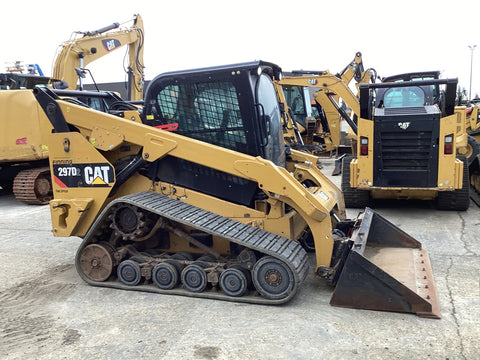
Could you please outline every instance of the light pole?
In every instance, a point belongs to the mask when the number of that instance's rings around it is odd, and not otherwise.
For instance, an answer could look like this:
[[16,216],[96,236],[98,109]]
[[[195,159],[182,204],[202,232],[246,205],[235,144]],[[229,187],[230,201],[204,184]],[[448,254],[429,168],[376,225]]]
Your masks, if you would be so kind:
[[474,46],[467,46],[470,48],[471,52],[471,62],[470,77],[470,81],[469,96],[469,100],[472,100],[471,92],[472,82],[472,78],[473,60],[473,52],[476,47],[476,45],[472,45]]

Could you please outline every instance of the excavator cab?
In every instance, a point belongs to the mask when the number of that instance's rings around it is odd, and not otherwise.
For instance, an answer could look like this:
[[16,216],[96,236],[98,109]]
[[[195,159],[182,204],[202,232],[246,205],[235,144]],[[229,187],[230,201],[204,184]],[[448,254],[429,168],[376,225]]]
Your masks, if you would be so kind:
[[285,99],[291,111],[293,119],[304,128],[307,128],[306,122],[306,118],[312,116],[312,109],[310,105],[310,95],[307,87],[302,86],[298,85],[294,85],[284,84],[282,87],[285,97]]

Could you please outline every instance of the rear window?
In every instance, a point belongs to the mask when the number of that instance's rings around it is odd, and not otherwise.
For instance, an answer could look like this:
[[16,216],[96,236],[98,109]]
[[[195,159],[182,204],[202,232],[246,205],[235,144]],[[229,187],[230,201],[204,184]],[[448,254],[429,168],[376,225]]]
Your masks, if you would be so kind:
[[410,107],[414,106],[416,107],[425,105],[426,101],[424,91],[419,87],[399,87],[389,89],[385,92],[383,100],[383,107],[387,108],[402,107]]

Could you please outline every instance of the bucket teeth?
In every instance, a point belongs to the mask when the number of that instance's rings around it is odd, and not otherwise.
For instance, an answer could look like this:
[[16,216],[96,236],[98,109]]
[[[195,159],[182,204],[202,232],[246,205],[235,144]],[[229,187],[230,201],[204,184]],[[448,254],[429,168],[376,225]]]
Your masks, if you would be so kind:
[[431,303],[432,307],[431,313],[417,314],[422,317],[437,318],[441,318],[440,309],[438,300],[438,296],[436,290],[433,273],[428,254],[425,250],[421,250],[416,253],[415,262],[417,289],[417,294],[427,301]]

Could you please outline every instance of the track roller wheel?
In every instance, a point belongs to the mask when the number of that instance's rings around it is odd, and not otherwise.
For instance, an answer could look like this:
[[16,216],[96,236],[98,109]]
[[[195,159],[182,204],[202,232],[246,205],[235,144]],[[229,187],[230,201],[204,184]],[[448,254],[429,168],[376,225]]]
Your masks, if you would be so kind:
[[152,275],[152,280],[160,289],[167,290],[173,289],[178,283],[179,279],[179,273],[177,269],[172,263],[163,262],[158,264],[153,268]]
[[221,273],[219,281],[220,287],[227,295],[234,297],[239,297],[243,295],[246,291],[248,287],[248,280],[247,276],[243,270],[237,267],[231,267]]
[[113,270],[113,256],[114,250],[112,246],[107,243],[94,243],[86,246],[82,251],[80,255],[80,267],[83,274],[89,279],[93,281],[100,282],[107,280],[110,276]]
[[294,276],[290,268],[286,264],[279,260],[270,256],[265,256],[256,263],[253,269],[253,282],[257,291],[263,296],[268,299],[277,300],[287,297],[294,288],[295,282]]
[[140,267],[138,263],[132,260],[126,260],[121,262],[117,269],[117,274],[120,281],[126,285],[133,286],[137,285],[140,281],[141,277],[141,272]]
[[192,292],[201,292],[206,289],[207,283],[207,276],[202,266],[195,264],[190,264],[184,268],[181,275],[182,283],[186,289]]

